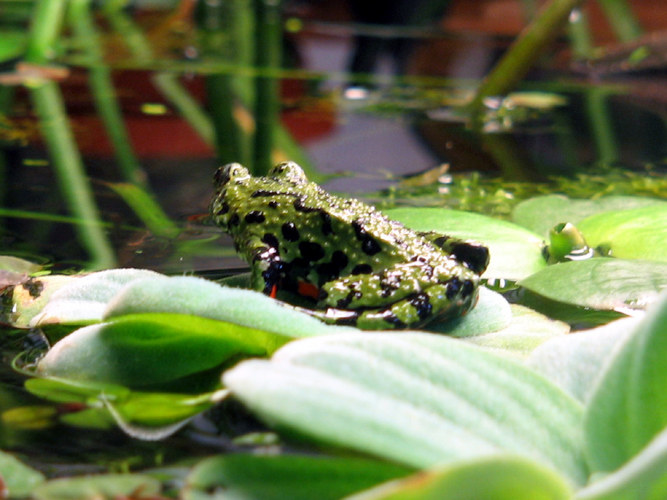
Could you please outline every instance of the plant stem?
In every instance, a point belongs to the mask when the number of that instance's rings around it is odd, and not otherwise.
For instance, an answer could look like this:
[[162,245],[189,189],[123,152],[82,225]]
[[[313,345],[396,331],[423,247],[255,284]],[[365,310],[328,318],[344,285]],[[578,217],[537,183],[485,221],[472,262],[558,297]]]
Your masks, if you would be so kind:
[[91,16],[89,0],[70,0],[69,19],[74,31],[79,46],[89,59],[89,81],[97,110],[104,124],[108,136],[112,144],[118,164],[125,180],[140,186],[146,186],[146,176],[134,153],[115,94],[109,67],[104,62],[104,58],[99,39]]
[[609,94],[602,89],[591,88],[585,95],[585,103],[588,117],[595,142],[597,153],[597,163],[604,165],[608,165],[618,160],[619,156],[618,149],[616,144],[614,131],[607,101]]
[[[279,106],[279,81],[275,76],[265,74],[256,78],[255,85],[256,92],[255,107],[255,115],[256,125],[254,151],[254,172],[259,175],[266,174],[273,163],[274,132],[278,124]],[[282,34],[281,0],[255,0],[256,17],[257,21],[255,63],[259,71],[276,70],[280,67],[281,58]]]
[[641,36],[643,31],[634,13],[626,0],[597,0],[600,6],[604,12],[612,27],[618,39],[622,42],[627,42],[635,39]]
[[[82,221],[78,229],[78,237],[91,256],[90,268],[95,269],[112,267],[115,263],[114,252],[104,232],[90,184],[86,178],[82,160],[70,129],[59,87],[55,82],[39,80],[27,84],[54,167],[64,197],[70,211]],[[46,64],[53,52],[53,46],[60,31],[66,0],[42,0],[37,3],[30,30],[30,34],[25,58],[26,62],[37,64]]]
[[57,84],[51,81],[43,81],[29,85],[35,111],[40,118],[40,125],[55,167],[61,190],[73,214],[83,222],[79,227],[79,238],[90,254],[92,259],[88,266],[92,269],[108,268],[115,266],[115,255],[102,229],[99,215],[89,183],[85,176],[84,168],[67,120],[62,98]]
[[504,95],[513,89],[523,77],[548,45],[558,35],[565,24],[572,10],[584,0],[551,0],[540,12],[537,18],[525,28],[490,74],[483,81],[470,105],[473,112],[478,111],[482,106],[484,98],[497,95]]
[[589,27],[587,15],[582,9],[574,8],[569,18],[569,33],[574,57],[578,59],[586,59],[591,57],[594,48],[592,38]]

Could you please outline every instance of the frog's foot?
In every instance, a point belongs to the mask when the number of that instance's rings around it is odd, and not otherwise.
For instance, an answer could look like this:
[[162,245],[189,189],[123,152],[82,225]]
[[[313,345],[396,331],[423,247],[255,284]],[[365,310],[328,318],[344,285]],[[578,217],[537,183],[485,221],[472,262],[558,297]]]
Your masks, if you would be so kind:
[[489,263],[490,257],[488,248],[477,242],[470,240],[463,240],[432,231],[428,232],[418,232],[419,235],[428,241],[446,252],[451,254],[458,260],[463,263],[471,270],[480,275],[485,271]]
[[365,330],[378,330],[416,328],[420,327],[434,320],[440,320],[465,314],[477,301],[477,288],[473,286],[471,281],[462,281],[455,277],[447,283],[430,286],[426,291],[413,294],[398,301],[386,307],[354,310],[331,307],[321,310],[299,309],[329,324],[352,326]]

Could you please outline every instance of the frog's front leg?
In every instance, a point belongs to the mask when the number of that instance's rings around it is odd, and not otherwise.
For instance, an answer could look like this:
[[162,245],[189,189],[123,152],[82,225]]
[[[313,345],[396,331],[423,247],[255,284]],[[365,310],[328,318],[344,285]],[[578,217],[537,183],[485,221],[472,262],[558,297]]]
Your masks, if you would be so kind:
[[278,242],[274,240],[270,234],[266,234],[262,237],[253,236],[241,244],[237,244],[237,250],[248,257],[252,269],[251,278],[251,285],[253,289],[260,291],[275,298],[278,288],[288,272],[289,265],[281,259],[278,248]]
[[419,235],[428,241],[454,257],[476,273],[480,275],[485,271],[489,263],[490,257],[488,248],[477,242],[469,240],[464,240],[433,231],[419,232]]

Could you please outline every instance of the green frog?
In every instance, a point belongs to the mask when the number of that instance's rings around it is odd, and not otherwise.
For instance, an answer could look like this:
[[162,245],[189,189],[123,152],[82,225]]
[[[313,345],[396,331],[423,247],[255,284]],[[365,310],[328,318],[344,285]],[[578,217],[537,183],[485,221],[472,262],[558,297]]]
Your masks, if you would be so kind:
[[387,217],[375,208],[358,200],[339,197],[328,193],[315,183],[309,181],[300,166],[292,162],[284,162],[273,167],[266,177],[253,177],[241,164],[233,163],[219,168],[215,175],[216,193],[210,205],[211,216],[222,229],[233,237],[235,248],[251,265],[251,287],[275,298],[278,291],[294,293],[307,298],[313,304],[304,311],[330,324],[350,325],[369,330],[419,327],[433,320],[462,315],[476,303],[479,278],[489,264],[488,248],[474,242],[461,240],[434,232],[416,232]]

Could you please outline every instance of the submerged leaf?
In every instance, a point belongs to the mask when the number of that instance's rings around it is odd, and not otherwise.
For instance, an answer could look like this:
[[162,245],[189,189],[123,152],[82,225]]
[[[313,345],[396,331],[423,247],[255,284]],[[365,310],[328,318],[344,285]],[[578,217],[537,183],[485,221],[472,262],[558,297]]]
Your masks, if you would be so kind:
[[245,361],[225,373],[223,380],[236,396],[262,418],[276,425],[323,442],[372,454],[411,466],[424,467],[506,451],[530,457],[561,471],[574,483],[582,483],[587,475],[581,448],[581,406],[551,383],[521,365],[444,336],[410,333],[386,335],[359,333],[325,336],[294,341],[278,351],[270,361]]

